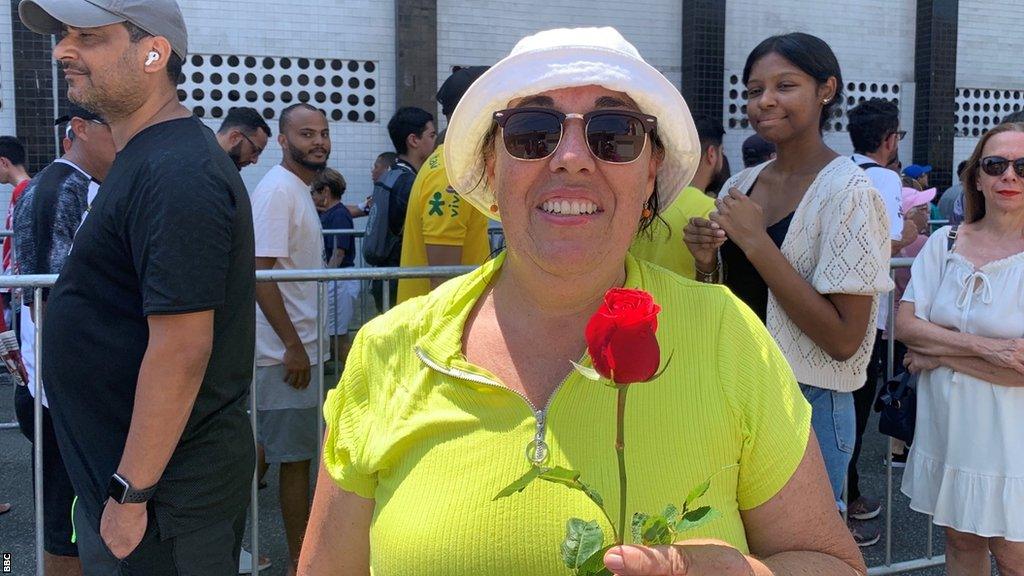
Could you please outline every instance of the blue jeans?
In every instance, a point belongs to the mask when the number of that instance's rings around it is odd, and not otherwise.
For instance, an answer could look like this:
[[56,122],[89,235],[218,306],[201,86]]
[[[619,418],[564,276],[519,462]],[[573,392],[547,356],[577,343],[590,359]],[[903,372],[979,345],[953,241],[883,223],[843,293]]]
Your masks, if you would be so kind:
[[853,394],[848,392],[838,392],[821,388],[800,384],[801,391],[812,408],[812,427],[819,443],[829,480],[838,506],[843,509],[842,496],[845,485],[846,477],[856,438],[856,420]]

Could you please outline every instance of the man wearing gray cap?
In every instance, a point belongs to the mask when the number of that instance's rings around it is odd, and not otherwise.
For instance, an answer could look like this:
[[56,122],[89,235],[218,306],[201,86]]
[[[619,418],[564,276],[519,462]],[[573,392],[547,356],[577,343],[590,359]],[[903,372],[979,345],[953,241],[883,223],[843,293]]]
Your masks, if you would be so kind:
[[254,324],[254,246],[250,201],[234,164],[219,146],[214,134],[177,101],[176,85],[187,51],[187,35],[181,11],[174,0],[21,0],[18,13],[27,27],[41,34],[62,34],[53,54],[65,72],[70,100],[100,115],[110,127],[118,155],[77,234],[58,280],[48,297],[42,330],[43,352],[42,373],[58,443],[77,498],[73,513],[84,574],[219,575],[236,573],[255,458],[246,407],[253,360]]

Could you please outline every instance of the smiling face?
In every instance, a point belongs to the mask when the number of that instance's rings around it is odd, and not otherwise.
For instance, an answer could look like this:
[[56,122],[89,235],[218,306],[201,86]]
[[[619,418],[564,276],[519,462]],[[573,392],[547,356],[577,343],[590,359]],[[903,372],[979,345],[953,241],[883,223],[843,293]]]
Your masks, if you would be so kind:
[[1012,161],[1020,158],[1024,158],[1024,133],[1015,131],[1007,131],[995,134],[988,139],[983,148],[981,158],[998,156],[1011,161],[1009,166],[999,175],[993,177],[978,168],[975,184],[983,199],[986,213],[1001,211],[1024,216],[1024,179],[1017,175],[1013,168]]
[[[582,119],[572,118],[565,121],[561,138],[552,155],[539,160],[521,160],[508,155],[499,130],[495,135],[493,148],[486,152],[487,179],[495,194],[510,255],[528,259],[536,266],[552,275],[566,275],[608,266],[620,266],[638,228],[644,204],[653,192],[659,162],[649,137],[642,154],[635,161],[624,164],[613,164],[596,159],[587,145]],[[586,86],[549,91],[510,102],[509,107],[547,107],[566,113],[584,114],[597,109],[639,109],[627,95],[595,86]]]
[[830,78],[828,82],[820,83],[778,53],[768,53],[752,66],[747,85],[747,112],[751,125],[761,137],[776,144],[787,141],[811,131],[818,132],[823,100],[831,100],[835,93],[835,78]]

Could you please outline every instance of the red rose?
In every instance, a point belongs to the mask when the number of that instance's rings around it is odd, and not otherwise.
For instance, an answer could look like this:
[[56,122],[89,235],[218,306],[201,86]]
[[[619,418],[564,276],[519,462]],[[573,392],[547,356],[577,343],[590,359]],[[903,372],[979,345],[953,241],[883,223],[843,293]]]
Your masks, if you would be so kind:
[[614,288],[606,293],[604,303],[590,319],[585,332],[588,350],[596,371],[602,376],[618,384],[628,384],[648,381],[656,374],[660,364],[660,349],[655,335],[657,328],[657,315],[660,311],[660,306],[656,304],[650,294],[642,290]]

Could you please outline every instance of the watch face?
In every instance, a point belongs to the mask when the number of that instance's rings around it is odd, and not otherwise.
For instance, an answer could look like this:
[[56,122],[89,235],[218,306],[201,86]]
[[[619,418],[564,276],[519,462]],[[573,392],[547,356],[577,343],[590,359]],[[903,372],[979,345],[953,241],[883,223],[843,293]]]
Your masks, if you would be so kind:
[[129,489],[129,484],[122,478],[115,474],[112,477],[108,485],[108,496],[119,503],[124,503],[124,499],[126,494]]

